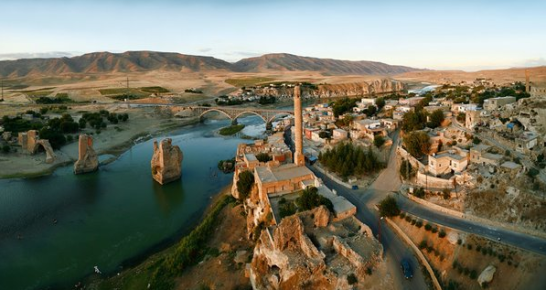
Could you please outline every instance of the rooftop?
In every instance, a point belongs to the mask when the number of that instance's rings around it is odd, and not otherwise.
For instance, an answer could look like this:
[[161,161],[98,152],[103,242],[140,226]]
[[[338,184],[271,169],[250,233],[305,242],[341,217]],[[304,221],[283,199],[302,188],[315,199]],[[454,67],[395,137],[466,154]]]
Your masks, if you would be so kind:
[[285,164],[275,167],[263,166],[257,167],[255,169],[258,176],[262,183],[275,182],[285,180],[289,180],[295,178],[313,174],[307,167],[303,166],[298,166],[294,164]]

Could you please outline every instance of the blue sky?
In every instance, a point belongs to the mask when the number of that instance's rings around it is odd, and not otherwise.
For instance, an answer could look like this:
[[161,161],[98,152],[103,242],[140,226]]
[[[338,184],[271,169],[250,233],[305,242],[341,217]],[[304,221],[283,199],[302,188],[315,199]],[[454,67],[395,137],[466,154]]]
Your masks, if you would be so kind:
[[353,60],[368,60],[433,69],[464,69],[468,70],[537,65],[546,65],[546,0],[498,1],[440,1],[419,0],[415,1],[385,0],[380,1],[318,0],[279,0],[275,1],[259,0],[142,1],[116,0],[70,0],[60,1],[0,0],[0,59],[24,57],[68,55],[99,51],[123,52],[129,50],[147,50],[177,52],[198,55],[208,55],[231,61],[267,53],[284,52],[305,56]]

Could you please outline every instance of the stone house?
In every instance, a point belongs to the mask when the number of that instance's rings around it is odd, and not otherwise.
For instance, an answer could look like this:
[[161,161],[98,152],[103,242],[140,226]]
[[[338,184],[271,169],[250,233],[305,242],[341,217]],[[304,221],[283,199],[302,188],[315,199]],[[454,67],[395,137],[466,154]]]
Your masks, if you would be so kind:
[[516,98],[511,96],[508,96],[504,97],[498,97],[494,98],[486,99],[483,106],[485,110],[490,111],[496,110],[503,106],[509,104],[514,103],[516,102]]
[[468,151],[455,147],[452,149],[447,151],[443,151],[436,154],[429,155],[428,172],[436,176],[444,174],[455,173],[461,172],[467,168],[468,162]]

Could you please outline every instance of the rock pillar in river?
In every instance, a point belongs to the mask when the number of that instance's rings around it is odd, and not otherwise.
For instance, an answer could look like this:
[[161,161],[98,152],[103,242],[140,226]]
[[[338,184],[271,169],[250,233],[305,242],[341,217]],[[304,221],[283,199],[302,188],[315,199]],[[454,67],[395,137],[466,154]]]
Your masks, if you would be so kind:
[[163,140],[158,145],[158,141],[154,141],[154,153],[151,162],[152,176],[159,184],[165,184],[181,178],[181,165],[183,158],[183,154],[179,147],[172,145],[172,139],[168,138]]
[[93,140],[91,136],[82,133],[79,137],[79,143],[78,150],[79,148],[78,159],[74,165],[74,174],[81,174],[96,171],[98,168],[99,163],[98,162],[98,157],[96,153],[92,147],[93,143]]

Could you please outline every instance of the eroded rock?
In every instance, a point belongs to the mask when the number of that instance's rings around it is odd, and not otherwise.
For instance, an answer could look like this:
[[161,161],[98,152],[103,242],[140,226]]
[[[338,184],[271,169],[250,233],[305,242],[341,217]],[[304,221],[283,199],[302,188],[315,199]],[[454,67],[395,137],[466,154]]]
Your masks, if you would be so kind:
[[74,165],[74,174],[80,174],[87,173],[97,171],[99,163],[98,161],[98,157],[92,146],[93,146],[93,140],[91,136],[84,134],[79,135],[79,147],[78,159]]
[[154,153],[151,162],[152,176],[159,184],[165,184],[181,178],[181,165],[183,158],[183,154],[179,147],[172,145],[172,139],[166,138],[159,143],[154,140]]
[[490,265],[482,272],[478,278],[478,283],[479,283],[481,287],[485,287],[493,280],[495,272],[496,272],[496,267],[492,265]]

